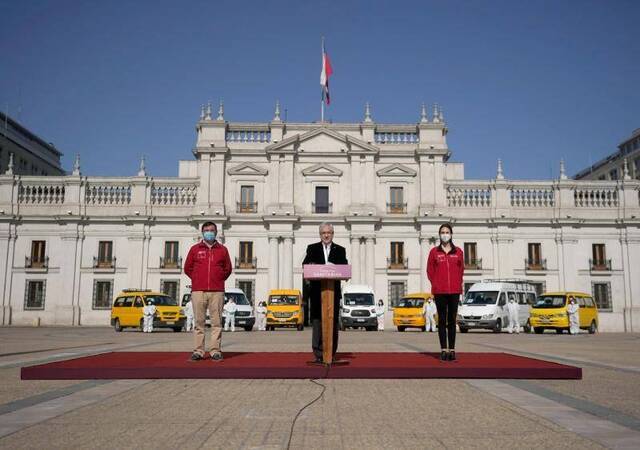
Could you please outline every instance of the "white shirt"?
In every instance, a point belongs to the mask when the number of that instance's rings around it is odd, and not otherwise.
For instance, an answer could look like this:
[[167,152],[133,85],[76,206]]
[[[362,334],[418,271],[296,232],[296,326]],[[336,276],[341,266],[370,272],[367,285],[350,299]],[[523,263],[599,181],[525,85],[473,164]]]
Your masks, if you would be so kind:
[[229,314],[235,314],[235,313],[237,310],[237,306],[235,303],[229,302],[226,304],[225,304],[223,308],[226,313]]
[[329,256],[331,249],[331,244],[326,245],[323,243],[322,243],[324,254],[325,259],[325,263],[328,264],[329,262]]

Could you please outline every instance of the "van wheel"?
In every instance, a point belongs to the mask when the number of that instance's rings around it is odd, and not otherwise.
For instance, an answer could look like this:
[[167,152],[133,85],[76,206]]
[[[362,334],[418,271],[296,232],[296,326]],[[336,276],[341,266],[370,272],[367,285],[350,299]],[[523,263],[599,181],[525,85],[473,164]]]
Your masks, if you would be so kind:
[[589,334],[595,334],[597,330],[597,326],[595,321],[592,321],[590,325],[588,330]]
[[559,334],[563,334],[564,329],[560,328],[556,328],[556,333]]
[[298,325],[297,328],[298,331],[303,331],[304,329],[304,325]]
[[371,327],[366,327],[366,331],[377,331],[377,326],[373,326]]
[[525,325],[524,324],[524,329],[525,333],[531,333],[532,329],[531,325],[529,320],[528,319]]
[[501,319],[498,319],[496,322],[496,324],[493,329],[493,332],[496,333],[500,333],[502,330],[502,324]]
[[544,328],[540,327],[534,327],[534,333],[537,334],[542,334],[544,332]]
[[120,332],[124,329],[123,328],[120,323],[119,319],[115,319],[114,325],[114,329],[116,332]]
[[403,332],[405,331],[405,327],[399,326],[398,325],[397,329],[399,332]]
[[174,332],[180,332],[182,331],[182,327],[174,327],[172,328]]
[[339,330],[341,331],[345,331],[346,329],[346,325],[345,327],[344,323],[341,322],[339,326]]
[[252,331],[253,327],[251,326],[246,326],[248,327],[244,327],[245,331]]
[[424,326],[420,328],[422,332],[426,332],[426,326]]
[[469,330],[469,328],[465,327],[459,327],[461,333],[467,333]]

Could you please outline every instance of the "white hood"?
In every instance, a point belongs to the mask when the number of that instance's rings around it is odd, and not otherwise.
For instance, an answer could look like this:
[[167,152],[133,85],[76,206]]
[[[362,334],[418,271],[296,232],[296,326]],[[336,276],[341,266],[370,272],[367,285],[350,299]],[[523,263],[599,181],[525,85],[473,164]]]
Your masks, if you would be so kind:
[[492,314],[496,313],[498,309],[497,305],[493,304],[494,305],[481,305],[475,306],[467,305],[463,305],[458,309],[458,314],[465,316],[470,316],[468,315],[477,316],[484,316],[482,315]]

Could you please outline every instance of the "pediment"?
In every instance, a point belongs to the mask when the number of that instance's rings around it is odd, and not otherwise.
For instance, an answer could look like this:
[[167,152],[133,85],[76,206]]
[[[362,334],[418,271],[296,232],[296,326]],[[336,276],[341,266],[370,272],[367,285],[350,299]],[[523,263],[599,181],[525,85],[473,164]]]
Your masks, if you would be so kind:
[[292,136],[266,147],[267,153],[274,152],[288,151],[310,153],[342,152],[353,153],[369,153],[373,154],[378,152],[378,148],[361,140],[345,134],[340,133],[327,127],[319,127],[305,133]]
[[383,177],[415,177],[418,173],[413,169],[404,165],[396,163],[388,166],[377,171],[377,175]]
[[317,164],[307,168],[301,171],[304,176],[341,176],[343,172],[339,169],[335,167],[328,164]]
[[250,162],[246,162],[230,168],[226,171],[230,175],[256,175],[265,176],[268,174],[268,170]]

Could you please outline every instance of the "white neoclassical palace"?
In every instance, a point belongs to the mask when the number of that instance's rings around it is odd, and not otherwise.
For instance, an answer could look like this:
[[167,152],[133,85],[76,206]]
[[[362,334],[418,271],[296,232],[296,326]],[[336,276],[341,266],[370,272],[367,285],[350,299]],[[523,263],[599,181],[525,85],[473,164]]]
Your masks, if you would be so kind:
[[375,124],[367,107],[361,123],[289,123],[281,120],[278,106],[272,121],[264,123],[226,122],[222,105],[214,116],[210,106],[203,109],[196,126],[197,137],[192,160],[180,161],[178,178],[160,178],[147,175],[143,163],[136,177],[82,177],[78,158],[69,176],[48,176],[0,175],[0,275],[2,324],[108,325],[112,296],[122,289],[135,287],[162,290],[178,297],[188,290],[189,280],[180,269],[189,247],[198,240],[200,223],[211,219],[219,225],[221,241],[228,247],[235,268],[227,285],[240,287],[254,300],[264,299],[271,288],[303,288],[301,264],[306,246],[318,239],[318,225],[325,220],[335,225],[335,241],[347,248],[347,255],[353,266],[353,282],[370,285],[387,304],[406,292],[430,290],[424,271],[428,251],[435,244],[438,226],[446,221],[454,225],[454,242],[465,249],[465,284],[488,278],[519,278],[537,283],[539,291],[576,290],[593,294],[600,308],[600,330],[640,331],[640,182],[625,174],[617,181],[578,181],[566,178],[562,162],[559,180],[509,180],[499,161],[495,180],[465,180],[463,163],[450,161],[451,153],[447,145],[447,126],[437,105],[430,115],[423,107],[417,124]]

